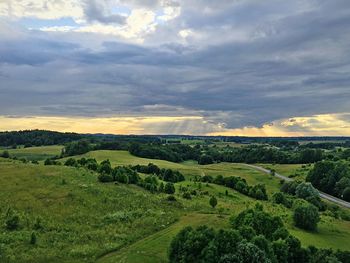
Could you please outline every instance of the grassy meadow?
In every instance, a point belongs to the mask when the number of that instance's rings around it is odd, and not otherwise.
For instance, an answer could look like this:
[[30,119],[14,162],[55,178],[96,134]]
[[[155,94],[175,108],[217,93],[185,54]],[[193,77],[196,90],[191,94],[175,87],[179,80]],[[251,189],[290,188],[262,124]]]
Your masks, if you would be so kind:
[[[166,201],[166,194],[153,194],[137,186],[111,183],[102,184],[97,181],[97,174],[82,168],[37,165],[0,158],[0,263],[2,253],[10,256],[10,262],[167,262],[167,249],[173,237],[184,227],[205,224],[218,228],[229,228],[228,218],[249,207],[253,207],[258,201],[223,186],[194,182],[192,176],[208,175],[239,176],[246,179],[250,185],[265,183],[269,196],[279,190],[279,180],[266,174],[238,164],[221,163],[201,166],[193,162],[178,163],[135,157],[124,151],[109,151],[101,150],[88,153],[75,158],[87,157],[94,158],[99,162],[108,158],[113,166],[142,164],[146,165],[151,162],[162,168],[169,168],[181,171],[186,176],[186,181],[176,183],[176,202]],[[309,232],[296,228],[292,221],[292,210],[268,201],[259,201],[269,213],[281,216],[288,230],[301,240],[303,246],[313,245],[321,248],[349,249],[350,237],[350,222],[336,219],[323,213],[317,232]],[[48,155],[55,155],[61,146],[16,149],[25,151],[28,159]],[[306,169],[296,165],[265,165],[265,167],[273,167],[277,172],[287,176]],[[13,231],[6,230],[4,226],[8,214],[17,214],[20,218],[20,229]],[[191,200],[184,199],[179,192],[180,187],[207,192],[207,194],[192,196]],[[208,201],[211,195],[217,196],[218,204],[215,210],[209,206]],[[37,240],[36,244],[30,244],[31,234],[35,233]]]
[[25,148],[21,147],[16,149],[8,149],[8,153],[9,152],[11,156],[16,157],[19,159],[24,158],[29,161],[40,161],[60,155],[63,148],[63,146],[52,145],[54,146],[49,146],[31,147]]

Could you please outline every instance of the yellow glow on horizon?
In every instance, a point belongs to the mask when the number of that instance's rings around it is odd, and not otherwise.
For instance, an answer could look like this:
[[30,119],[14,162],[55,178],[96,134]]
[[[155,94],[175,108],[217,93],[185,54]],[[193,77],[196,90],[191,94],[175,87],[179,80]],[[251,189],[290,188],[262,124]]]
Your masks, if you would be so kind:
[[58,131],[63,132],[90,133],[121,134],[133,134],[137,135],[148,134],[194,134],[218,136],[254,136],[258,137],[269,136],[283,137],[294,136],[350,136],[350,114],[330,114],[316,115],[308,117],[297,117],[273,121],[271,124],[266,124],[261,127],[246,127],[231,129],[224,128],[221,125],[209,122],[203,116],[149,116],[141,117],[133,116],[111,117],[45,117],[41,116],[29,117],[14,117],[0,116],[0,131],[6,131],[32,129],[41,129]]
[[263,137],[266,136],[276,137],[319,136],[350,136],[350,122],[341,117],[349,114],[343,113],[345,114],[328,114],[316,115],[308,117],[297,117],[275,121],[270,124],[266,124],[261,127],[246,127],[235,129],[228,129],[222,132],[221,131],[208,134],[208,135],[245,136]]
[[202,120],[202,117],[194,116],[186,116],[174,117],[162,116],[140,117],[101,117],[97,118],[93,117],[44,117],[40,116],[30,117],[12,117],[0,116],[0,131],[24,130],[39,129],[51,130],[63,132],[90,133],[122,134],[148,134],[144,126],[162,124],[171,122],[174,123],[189,120]]

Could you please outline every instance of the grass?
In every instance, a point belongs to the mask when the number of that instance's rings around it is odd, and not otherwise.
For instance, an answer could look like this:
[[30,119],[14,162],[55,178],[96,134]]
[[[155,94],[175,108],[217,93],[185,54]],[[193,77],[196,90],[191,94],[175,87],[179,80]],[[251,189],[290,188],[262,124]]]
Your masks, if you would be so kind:
[[105,263],[120,262],[139,263],[137,262],[150,263],[160,263],[167,262],[167,254],[168,248],[173,237],[185,226],[189,226],[196,227],[200,225],[208,224],[212,227],[219,228],[227,227],[228,223],[227,216],[220,217],[216,214],[203,214],[193,213],[191,214],[185,215],[177,222],[167,228],[145,238],[140,240],[135,243],[116,252],[109,254],[104,257],[100,258],[97,262]]
[[[0,158],[0,242],[0,251],[5,248],[5,253],[10,256],[13,262],[93,262],[97,259],[101,262],[166,262],[167,249],[173,236],[185,226],[207,224],[214,227],[228,227],[228,217],[255,205],[257,201],[226,187],[213,184],[199,183],[192,180],[195,175],[208,175],[239,176],[246,179],[250,185],[265,183],[269,194],[279,190],[279,179],[238,164],[223,163],[200,166],[194,162],[175,163],[159,160],[140,158],[131,155],[125,151],[93,151],[75,158],[88,157],[95,158],[99,161],[109,159],[113,165],[130,165],[154,163],[161,167],[179,170],[185,174],[187,180],[176,184],[178,202],[166,202],[164,194],[152,194],[136,186],[127,185],[103,184],[97,182],[96,175],[84,169],[59,166],[50,166],[27,164]],[[264,200],[262,204],[267,212],[281,217],[289,231],[301,240],[303,246],[313,245],[324,248],[347,249],[350,241],[350,223],[323,215],[317,232],[307,232],[293,226],[291,210]],[[21,226],[19,230],[10,232],[3,227],[9,207],[21,216]],[[290,165],[273,165],[276,171],[285,175],[291,174],[302,166]],[[183,199],[179,190],[181,186],[204,194],[193,196],[191,200]],[[53,154],[55,148],[33,147],[31,150],[33,155]],[[218,206],[213,210],[207,202],[212,194],[218,198]],[[34,231],[37,235],[39,242],[35,245],[29,245],[30,234]],[[33,226],[37,217],[42,219],[43,230],[35,230]]]
[[37,161],[41,161],[61,154],[61,149],[62,151],[63,146],[59,146],[55,145],[54,146],[50,146],[30,147],[26,148],[8,149],[9,152],[11,156],[14,156],[18,158],[24,158],[30,161],[35,160]]
[[304,181],[308,173],[308,172],[312,167],[312,165],[292,164],[257,164],[260,166],[270,170],[273,169],[278,173],[295,179],[298,180],[302,180]]
[[[93,262],[96,256],[130,243],[149,235],[167,226],[177,219],[180,208],[176,205],[166,201],[164,195],[154,195],[135,186],[103,184],[97,182],[96,175],[90,173],[85,170],[65,167],[24,164],[17,162],[1,160],[0,165],[0,185],[2,190],[0,194],[0,246],[10,258],[12,262]],[[20,229],[15,231],[9,231],[4,228],[8,208],[21,216]],[[38,241],[37,245],[29,245],[30,236],[33,231],[37,233]],[[34,224],[37,218],[41,218],[43,229],[39,230],[34,229]]]

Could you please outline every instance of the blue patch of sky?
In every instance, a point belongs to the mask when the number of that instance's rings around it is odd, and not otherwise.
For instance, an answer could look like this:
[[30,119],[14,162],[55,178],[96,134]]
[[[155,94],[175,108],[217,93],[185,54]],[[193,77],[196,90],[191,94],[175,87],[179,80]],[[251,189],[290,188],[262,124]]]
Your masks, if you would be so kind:
[[24,18],[20,19],[19,23],[23,25],[28,28],[37,29],[39,29],[43,27],[65,26],[68,26],[75,27],[79,25],[71,18],[67,17],[68,18],[52,19],[46,19],[28,18]]
[[117,7],[113,7],[111,10],[112,13],[115,14],[123,14],[130,15],[131,13],[131,9],[124,6],[115,6]]

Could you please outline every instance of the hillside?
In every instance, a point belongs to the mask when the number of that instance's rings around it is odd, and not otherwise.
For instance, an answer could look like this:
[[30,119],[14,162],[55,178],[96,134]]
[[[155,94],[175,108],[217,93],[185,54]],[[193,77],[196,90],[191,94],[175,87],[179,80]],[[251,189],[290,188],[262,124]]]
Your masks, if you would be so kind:
[[[190,225],[194,226],[206,224],[219,228],[229,228],[228,218],[249,207],[253,207],[258,201],[269,213],[280,216],[289,231],[301,240],[303,246],[313,245],[322,248],[329,248],[346,250],[350,241],[350,222],[332,217],[328,212],[322,213],[317,232],[308,232],[294,226],[292,219],[292,210],[269,201],[259,201],[224,186],[210,183],[199,183],[194,181],[194,177],[207,175],[238,176],[246,179],[249,184],[265,183],[269,197],[279,190],[279,179],[238,164],[227,163],[199,165],[192,162],[174,163],[161,160],[146,159],[133,156],[125,151],[110,151],[102,150],[90,152],[74,158],[88,157],[93,158],[100,162],[108,158],[113,166],[142,164],[146,165],[151,162],[162,168],[169,168],[181,171],[187,180],[175,184],[177,201],[167,201],[167,195],[162,193],[153,194],[137,186],[118,183],[100,183],[97,179],[97,174],[86,169],[54,165],[50,166],[38,165],[0,158],[0,183],[2,190],[0,194],[1,255],[10,262],[96,262],[166,262],[168,246],[171,240],[181,228]],[[54,153],[53,148],[41,147],[25,148],[27,156],[49,155]],[[11,231],[4,229],[5,222],[12,213],[20,217],[19,229]],[[207,194],[194,196],[189,200],[183,198],[180,190],[181,186]],[[214,209],[210,207],[208,201],[211,196],[217,196],[218,206]],[[284,169],[297,171],[301,166],[280,166],[278,170]],[[36,237],[36,245],[30,244],[32,232]],[[67,158],[59,161],[64,162]]]

